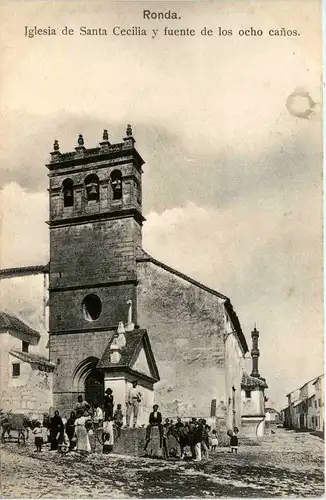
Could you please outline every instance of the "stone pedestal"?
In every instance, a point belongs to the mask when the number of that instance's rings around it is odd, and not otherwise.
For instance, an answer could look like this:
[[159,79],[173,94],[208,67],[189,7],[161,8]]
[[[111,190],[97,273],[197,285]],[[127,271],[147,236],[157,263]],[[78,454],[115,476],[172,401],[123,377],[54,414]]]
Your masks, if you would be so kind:
[[144,453],[148,456],[160,458],[163,457],[163,450],[161,445],[160,440],[159,428],[155,426],[151,428],[150,442],[149,442],[145,452]]
[[265,425],[265,418],[260,416],[254,417],[256,416],[242,416],[242,430],[241,434],[246,437],[253,439],[263,439],[264,435]]

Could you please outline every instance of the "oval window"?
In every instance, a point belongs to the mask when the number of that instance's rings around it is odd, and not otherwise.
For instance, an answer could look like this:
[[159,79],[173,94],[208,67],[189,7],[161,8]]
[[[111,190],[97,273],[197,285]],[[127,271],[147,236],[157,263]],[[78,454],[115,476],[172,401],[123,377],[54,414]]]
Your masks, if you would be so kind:
[[86,296],[83,300],[82,304],[83,312],[85,319],[89,321],[93,321],[97,319],[100,315],[102,310],[102,303],[100,299],[97,295],[93,294],[91,294]]

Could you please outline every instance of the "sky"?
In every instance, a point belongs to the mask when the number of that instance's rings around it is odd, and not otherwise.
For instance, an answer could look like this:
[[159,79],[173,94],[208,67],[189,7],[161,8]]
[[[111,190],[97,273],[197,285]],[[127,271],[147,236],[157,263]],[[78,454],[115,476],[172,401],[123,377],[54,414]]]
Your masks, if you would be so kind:
[[[132,124],[137,148],[144,159],[143,190],[144,213],[147,220],[143,229],[143,248],[156,258],[230,297],[250,346],[250,333],[255,322],[260,332],[260,374],[268,379],[270,403],[280,408],[286,405],[285,395],[323,371],[321,95],[321,17],[319,1],[305,0],[187,2],[104,2],[3,1],[0,8],[2,23],[1,57],[3,74],[0,101],[3,117],[1,130],[1,231],[0,264],[2,268],[46,263],[49,257],[48,226],[47,164],[54,139],[59,141],[61,152],[74,150],[79,132],[83,134],[86,147],[95,147],[101,139],[103,128],[108,129],[111,142],[120,142],[128,123]],[[158,36],[112,36],[112,26],[160,29]],[[142,13],[145,8],[155,12],[177,11],[180,20],[143,20]],[[56,28],[57,36],[24,37],[25,27]],[[195,28],[195,37],[165,37],[161,31],[165,28]],[[107,36],[79,36],[79,26],[107,29]],[[299,31],[300,36],[268,36],[268,30],[282,28]],[[251,28],[264,30],[263,37],[240,37],[237,31]],[[68,37],[58,34],[66,26],[75,29],[76,35]],[[218,27],[233,30],[233,36],[217,36]],[[200,30],[205,26],[215,31],[212,37],[200,36]],[[313,110],[307,117],[301,117],[307,107]]]

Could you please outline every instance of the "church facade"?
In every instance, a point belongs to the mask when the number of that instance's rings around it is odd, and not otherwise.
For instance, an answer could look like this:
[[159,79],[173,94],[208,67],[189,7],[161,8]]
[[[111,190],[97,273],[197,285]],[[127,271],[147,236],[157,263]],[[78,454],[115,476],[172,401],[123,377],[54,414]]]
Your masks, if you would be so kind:
[[[55,368],[53,372],[53,407],[66,414],[74,407],[78,394],[83,393],[90,402],[101,399],[106,388],[124,387],[125,393],[136,378],[145,394],[144,409],[146,414],[155,400],[165,417],[215,417],[223,427],[241,426],[244,361],[248,348],[239,320],[228,297],[200,283],[157,260],[144,251],[142,244],[142,227],[145,220],[142,211],[142,177],[144,161],[136,149],[132,129],[128,124],[125,137],[121,143],[111,144],[106,129],[98,147],[86,148],[81,134],[74,152],[62,153],[56,140],[48,167],[49,185],[49,204],[50,262],[42,271],[48,278],[48,297],[45,308],[49,316],[49,361]],[[126,328],[124,342],[115,354],[118,326],[122,322]]]

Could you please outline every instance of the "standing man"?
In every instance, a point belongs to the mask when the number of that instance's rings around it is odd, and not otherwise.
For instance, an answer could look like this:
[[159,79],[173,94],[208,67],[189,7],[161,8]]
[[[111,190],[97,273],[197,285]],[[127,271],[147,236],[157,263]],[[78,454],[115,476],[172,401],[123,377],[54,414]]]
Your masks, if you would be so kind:
[[132,384],[132,388],[130,390],[128,394],[128,398],[126,412],[126,417],[127,427],[130,427],[130,422],[132,411],[133,413],[133,427],[136,427],[138,415],[139,413],[139,407],[142,399],[142,395],[138,388],[137,389],[138,383],[138,381],[134,381]]
[[194,435],[195,454],[196,458],[195,457],[194,461],[198,462],[202,460],[202,454],[201,452],[202,444],[204,440],[204,425],[202,420],[199,420],[196,427],[195,426]]

